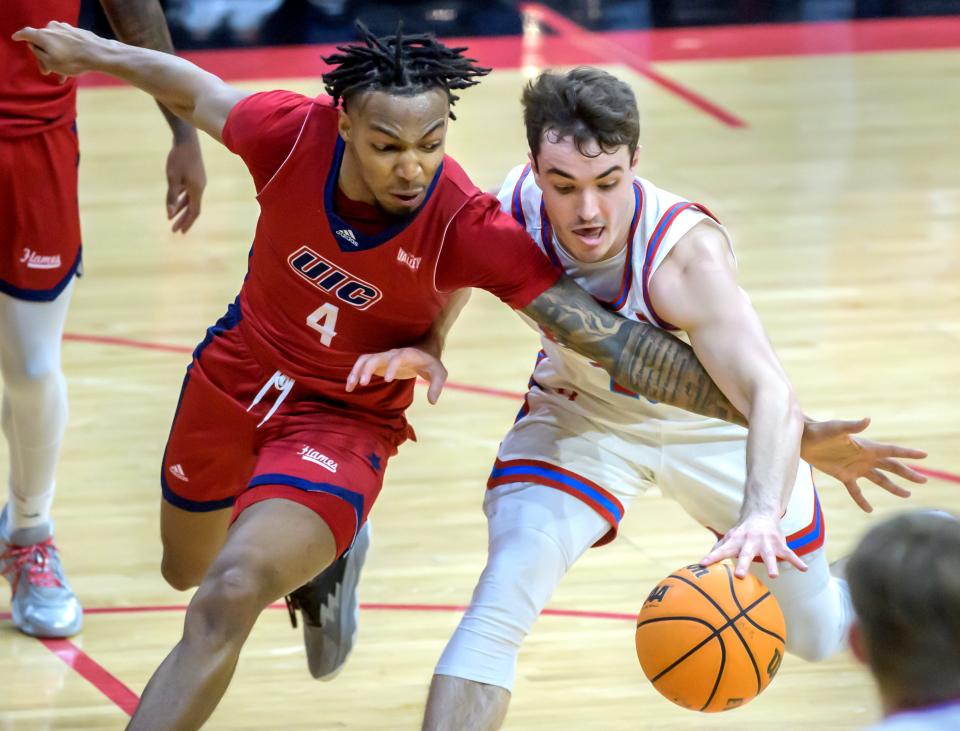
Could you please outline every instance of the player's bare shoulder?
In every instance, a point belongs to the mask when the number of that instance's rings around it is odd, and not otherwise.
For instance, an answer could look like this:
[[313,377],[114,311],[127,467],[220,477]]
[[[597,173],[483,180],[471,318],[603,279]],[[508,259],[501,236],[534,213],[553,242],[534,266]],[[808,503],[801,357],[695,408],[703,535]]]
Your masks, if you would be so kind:
[[657,279],[672,272],[679,273],[691,266],[716,266],[736,271],[736,262],[729,239],[725,231],[712,219],[706,218],[696,224],[680,238],[675,246],[670,250],[659,269],[658,276],[651,279],[651,288],[655,289]]
[[711,219],[704,219],[693,225],[675,244],[649,282],[649,295],[652,307],[676,327],[689,333],[691,327],[697,327],[715,318],[722,308],[718,303],[730,304],[741,301],[743,293],[737,284],[736,263],[726,231]]

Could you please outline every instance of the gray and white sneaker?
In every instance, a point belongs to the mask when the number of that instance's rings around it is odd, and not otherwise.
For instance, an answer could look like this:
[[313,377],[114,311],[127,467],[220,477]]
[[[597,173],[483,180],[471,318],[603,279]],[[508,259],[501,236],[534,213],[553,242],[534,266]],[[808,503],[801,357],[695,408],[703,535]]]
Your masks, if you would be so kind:
[[52,538],[52,523],[9,531],[6,506],[0,516],[0,571],[9,582],[12,590],[11,612],[14,625],[22,632],[35,637],[56,638],[70,637],[80,631],[83,621],[83,612],[78,600],[67,582],[57,549]]
[[370,523],[365,523],[349,551],[309,582],[285,598],[293,627],[297,626],[296,610],[302,612],[304,639],[309,670],[314,678],[325,681],[332,680],[342,668],[356,641],[359,613],[357,590],[360,574],[370,542]]

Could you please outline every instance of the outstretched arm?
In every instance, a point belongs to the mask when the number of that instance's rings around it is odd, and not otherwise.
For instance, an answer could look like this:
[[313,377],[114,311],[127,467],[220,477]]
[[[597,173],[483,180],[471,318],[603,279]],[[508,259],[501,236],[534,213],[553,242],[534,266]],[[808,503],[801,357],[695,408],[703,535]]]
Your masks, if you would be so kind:
[[[654,326],[625,319],[606,310],[570,279],[561,278],[521,310],[556,341],[584,355],[605,369],[619,385],[648,398],[706,416],[747,426],[742,398],[731,404],[729,386],[720,389],[689,346]],[[844,483],[853,499],[866,510],[870,509],[857,484],[857,478],[864,477],[895,495],[906,496],[910,493],[890,479],[888,473],[916,483],[924,482],[923,476],[902,463],[900,458],[924,458],[922,451],[872,441],[855,435],[867,427],[865,422],[847,421],[819,422],[807,419],[805,423],[800,449],[801,458]],[[498,194],[500,212],[514,230],[514,195],[520,168],[505,181]],[[519,251],[513,260],[522,260],[523,246],[514,240]],[[491,219],[482,223],[495,226],[497,222]],[[737,301],[744,301],[736,290]]]
[[151,95],[162,105],[182,119],[222,142],[222,131],[229,112],[247,94],[185,60],[162,52],[130,46],[120,42],[107,40],[87,31],[75,28],[65,23],[53,21],[43,29],[24,28],[14,34],[12,39],[29,43],[43,73],[54,73],[64,76],[76,76],[89,71],[99,71],[124,80]]
[[[158,105],[172,132],[173,140],[166,162],[166,174],[168,185],[166,200],[167,218],[174,220],[172,231],[187,232],[200,213],[201,198],[206,184],[206,177],[196,129],[172,113],[162,105]],[[119,40],[126,44],[173,54],[174,50],[163,12],[158,0],[101,0],[101,4],[113,30]]]
[[770,576],[778,575],[777,559],[783,559],[802,569],[806,567],[787,545],[778,523],[786,505],[797,474],[803,418],[790,383],[771,346],[760,321],[747,296],[737,284],[735,264],[725,236],[714,224],[703,221],[686,233],[653,276],[649,295],[659,314],[685,331],[700,361],[750,424],[746,453],[746,483],[739,521],[702,561],[705,565],[728,557],[737,560],[737,576],[745,575],[751,560],[758,555],[763,558]]
[[[558,341],[595,361],[611,374],[618,384],[651,399],[706,416],[746,426],[747,420],[714,382],[690,346],[662,330],[648,324],[627,320],[604,309],[588,294],[567,277],[558,281],[522,311],[551,333]],[[867,421],[836,421],[820,422],[807,419],[804,425],[800,456],[811,465],[841,481],[857,504],[867,511],[872,510],[856,481],[863,476],[894,495],[906,498],[911,493],[884,475],[887,471],[919,485],[926,481],[924,477],[901,462],[899,458],[922,459],[927,455],[923,451],[874,441],[855,436],[866,428]]]

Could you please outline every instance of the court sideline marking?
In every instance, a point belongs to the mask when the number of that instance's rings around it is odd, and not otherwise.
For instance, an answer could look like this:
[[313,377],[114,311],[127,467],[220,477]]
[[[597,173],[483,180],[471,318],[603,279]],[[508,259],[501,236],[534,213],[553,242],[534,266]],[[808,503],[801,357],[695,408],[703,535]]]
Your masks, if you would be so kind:
[[[56,639],[38,638],[39,642],[92,685],[129,716],[132,716],[139,702],[139,697],[121,681],[68,639]],[[7,618],[9,614],[4,614],[0,617]]]
[[654,70],[646,59],[611,39],[602,37],[589,31],[553,9],[538,3],[522,3],[519,8],[536,20],[549,26],[563,39],[595,56],[602,63],[622,63],[634,71],[668,92],[680,98],[715,119],[732,128],[745,128],[748,124],[742,119],[694,91]]
[[[93,686],[127,715],[132,716],[139,702],[139,696],[120,680],[69,639],[37,638],[40,643]],[[461,612],[467,609],[466,605],[361,603],[360,609],[367,611],[452,612]],[[541,615],[591,619],[598,619],[635,622],[636,618],[634,614],[593,611],[553,609],[545,608]],[[187,605],[156,605],[129,607],[97,607],[84,609],[86,615],[158,612],[181,612],[187,610]],[[269,604],[269,610],[287,610],[286,604]],[[10,620],[10,612],[0,612],[0,620]]]

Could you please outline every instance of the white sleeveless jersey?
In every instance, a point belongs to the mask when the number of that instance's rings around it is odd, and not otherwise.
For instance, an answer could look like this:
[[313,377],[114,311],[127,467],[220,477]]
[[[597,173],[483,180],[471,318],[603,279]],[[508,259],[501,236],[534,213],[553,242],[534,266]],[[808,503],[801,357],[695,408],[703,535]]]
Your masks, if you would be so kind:
[[[554,264],[566,270],[580,286],[590,293],[606,308],[632,320],[647,322],[685,339],[685,334],[659,317],[651,302],[648,290],[652,276],[681,237],[702,220],[716,220],[706,208],[659,189],[647,180],[635,178],[633,187],[635,208],[626,249],[620,257],[619,288],[612,292],[609,286],[609,271],[604,277],[592,276],[588,270],[596,265],[577,266],[556,239],[530,165],[513,169],[505,180],[498,194],[502,209],[517,220]],[[541,334],[542,350],[537,359],[530,386],[565,400],[564,407],[587,417],[622,424],[635,424],[651,419],[686,422],[712,421],[683,410],[648,400],[614,384],[607,372],[586,358],[556,342],[533,322],[528,322]],[[720,229],[729,240],[726,230],[717,222]]]

